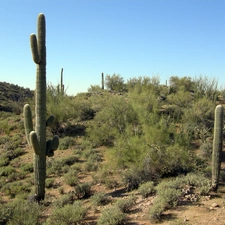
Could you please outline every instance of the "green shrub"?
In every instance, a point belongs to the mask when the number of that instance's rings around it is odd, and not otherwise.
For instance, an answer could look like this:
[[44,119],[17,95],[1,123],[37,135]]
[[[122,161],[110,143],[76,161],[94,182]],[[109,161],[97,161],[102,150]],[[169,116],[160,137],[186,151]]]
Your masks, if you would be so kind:
[[1,167],[9,165],[9,161],[10,162],[8,155],[7,157],[7,154],[3,154],[5,153],[1,154],[0,163],[0,167]]
[[108,89],[112,91],[121,92],[125,91],[125,87],[124,80],[119,74],[112,74],[114,75],[109,76],[111,75],[106,75],[105,78],[105,84],[107,88]]
[[77,185],[78,181],[79,181],[77,173],[77,171],[71,171],[67,172],[63,177],[64,177],[64,180],[67,185],[73,186]]
[[108,204],[110,201],[111,203],[111,201],[110,197],[105,194],[106,193],[99,192],[97,193],[96,193],[90,198],[93,205],[96,206],[100,206]]
[[55,178],[46,178],[45,184],[46,188],[52,188],[54,185]]
[[69,156],[61,159],[61,163],[64,165],[69,165],[70,166],[74,164],[74,163],[78,161],[78,156],[74,155],[70,156]]
[[73,202],[73,198],[71,194],[67,194],[60,196],[54,203],[54,207],[57,208],[61,208],[68,204],[71,204]]
[[58,149],[63,150],[69,149],[70,148],[74,146],[75,145],[75,141],[74,138],[67,136],[61,139],[60,140],[59,146]]
[[122,211],[120,212],[127,213],[128,213],[135,204],[136,198],[135,196],[131,196],[125,199],[118,199],[115,204],[115,206],[119,208]]
[[8,221],[12,218],[13,212],[13,207],[8,204],[4,204],[0,203],[0,224],[8,224]]
[[148,214],[150,221],[155,222],[160,220],[162,214],[166,208],[166,204],[163,198],[157,197],[156,196],[156,200],[155,198],[153,205],[150,208]]
[[47,175],[55,174],[58,175],[62,174],[63,170],[65,173],[65,166],[70,166],[74,164],[78,160],[77,156],[73,155],[71,156],[70,156],[60,159],[57,160],[53,158],[47,161],[46,165],[47,169]]
[[143,171],[140,170],[136,168],[132,168],[134,169],[127,170],[123,172],[122,176],[122,180],[124,184],[126,187],[127,191],[130,191],[138,188],[141,183],[142,183],[144,178],[143,177]]
[[97,171],[99,163],[90,158],[86,161],[85,166],[85,170],[89,172],[93,171]]
[[144,183],[139,186],[138,191],[142,196],[144,198],[146,198],[155,192],[154,183],[155,182],[150,181],[145,183]]
[[77,201],[72,204],[73,205],[68,204],[64,205],[65,206],[59,208],[57,207],[53,209],[52,213],[47,220],[45,224],[48,225],[60,224],[61,225],[75,224],[79,224],[84,220],[86,213],[86,209],[84,209],[79,201]]
[[200,154],[203,158],[210,159],[211,159],[212,153],[212,143],[210,142],[203,142],[200,147]]
[[33,163],[27,163],[25,164],[20,166],[20,169],[25,172],[32,173],[34,169],[33,167]]
[[13,198],[22,193],[29,193],[30,191],[30,187],[26,184],[23,182],[19,181],[16,181],[11,183],[6,183],[3,187],[2,185],[1,191],[5,193],[5,194],[11,196],[9,197]]
[[24,154],[24,149],[22,148],[17,148],[13,151],[14,157],[14,158],[18,157]]
[[117,225],[124,224],[124,222],[126,218],[126,214],[121,211],[118,207],[114,206],[111,207],[106,209],[102,211],[102,213],[98,219],[97,224],[98,225]]
[[91,196],[91,184],[86,182],[87,183],[81,183],[75,186],[75,196],[79,199],[80,199]]
[[16,172],[15,168],[9,165],[10,166],[2,167],[0,169],[0,176],[8,176],[13,173]]
[[22,201],[23,200],[18,200],[14,203],[13,204],[13,213],[11,218],[7,224],[12,225],[16,225],[20,224],[27,225],[35,225],[39,224],[38,220],[41,213],[41,206],[34,202]]

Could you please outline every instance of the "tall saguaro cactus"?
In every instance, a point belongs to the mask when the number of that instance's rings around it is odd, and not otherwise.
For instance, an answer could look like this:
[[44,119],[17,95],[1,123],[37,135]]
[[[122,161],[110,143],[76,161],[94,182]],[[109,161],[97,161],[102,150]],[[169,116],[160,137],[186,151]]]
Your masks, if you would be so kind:
[[24,107],[24,122],[26,134],[27,139],[28,143],[32,145],[34,152],[34,160],[35,200],[40,201],[44,199],[45,195],[46,164],[46,156],[54,156],[54,150],[58,149],[59,141],[58,136],[54,136],[53,139],[46,142],[46,125],[50,125],[54,121],[54,117],[50,116],[46,122],[46,35],[45,18],[44,14],[39,14],[38,19],[37,25],[38,29],[37,28],[38,35],[32,34],[30,36],[30,42],[33,60],[36,64],[36,79],[35,102],[35,131],[33,128],[32,116],[30,107],[27,103]]
[[218,105],[215,110],[214,129],[213,149],[212,158],[212,187],[213,191],[216,191],[218,187],[220,171],[221,163],[221,157],[223,145],[223,130],[224,122],[223,118],[224,114],[224,109],[222,105]]

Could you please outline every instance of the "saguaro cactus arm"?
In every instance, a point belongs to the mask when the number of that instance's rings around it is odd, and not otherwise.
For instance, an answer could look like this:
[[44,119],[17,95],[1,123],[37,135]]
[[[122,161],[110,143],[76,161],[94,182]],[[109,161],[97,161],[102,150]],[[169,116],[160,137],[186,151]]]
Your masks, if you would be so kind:
[[32,54],[33,60],[36,64],[39,64],[40,63],[40,59],[38,51],[38,47],[36,35],[35,34],[31,34],[30,37],[30,42]]
[[31,109],[29,104],[26,104],[24,107],[24,111],[23,109],[24,115],[24,124],[26,136],[27,141],[30,146],[31,144],[30,140],[30,136],[29,136],[31,131],[33,131],[33,127],[32,114]]
[[35,131],[31,131],[33,132],[30,132],[30,139],[34,152],[36,155],[40,155],[41,154],[41,150],[37,135]]

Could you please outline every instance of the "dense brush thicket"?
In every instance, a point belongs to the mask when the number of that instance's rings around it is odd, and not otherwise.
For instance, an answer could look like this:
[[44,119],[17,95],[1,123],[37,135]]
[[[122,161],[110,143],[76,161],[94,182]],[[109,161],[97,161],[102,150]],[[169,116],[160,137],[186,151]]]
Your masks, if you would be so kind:
[[[175,76],[170,78],[169,85],[161,85],[158,77],[145,77],[131,78],[125,83],[123,78],[119,75],[106,75],[105,84],[108,90],[103,90],[100,86],[96,85],[89,88],[87,93],[81,93],[74,97],[58,94],[56,88],[50,85],[48,88],[48,112],[55,115],[58,121],[58,125],[57,129],[60,130],[60,124],[65,124],[64,132],[71,129],[69,121],[72,118],[78,122],[90,120],[90,122],[85,128],[85,139],[95,147],[106,145],[110,147],[108,151],[112,161],[112,165],[115,165],[117,169],[127,169],[132,171],[132,176],[136,176],[140,179],[139,183],[153,178],[184,173],[205,167],[201,165],[208,160],[211,154],[211,149],[214,109],[224,91],[219,91],[215,80],[200,76],[193,79],[189,77],[184,77],[180,78]],[[200,153],[197,157],[193,149],[200,146]],[[126,174],[124,174],[127,180],[133,179]]]

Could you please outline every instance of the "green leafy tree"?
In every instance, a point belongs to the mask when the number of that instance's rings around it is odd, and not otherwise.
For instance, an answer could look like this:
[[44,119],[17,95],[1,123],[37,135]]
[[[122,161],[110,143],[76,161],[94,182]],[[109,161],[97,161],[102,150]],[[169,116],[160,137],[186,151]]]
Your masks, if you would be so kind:
[[108,89],[112,91],[121,92],[125,91],[126,88],[125,87],[124,79],[120,76],[122,75],[113,74],[112,76],[108,75],[106,75],[105,80],[105,84]]

